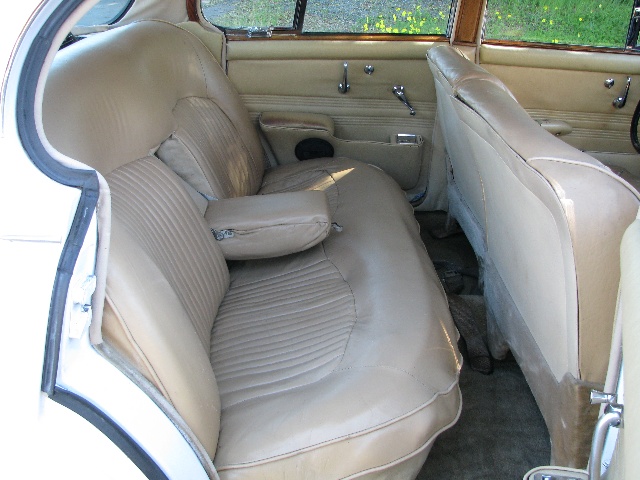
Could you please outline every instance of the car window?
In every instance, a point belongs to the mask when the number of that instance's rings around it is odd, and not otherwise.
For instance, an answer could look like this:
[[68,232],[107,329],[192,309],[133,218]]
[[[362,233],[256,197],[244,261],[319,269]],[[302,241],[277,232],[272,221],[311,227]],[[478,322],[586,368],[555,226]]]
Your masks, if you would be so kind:
[[296,0],[242,0],[231,2],[227,0],[201,0],[201,9],[204,17],[213,24],[227,28],[272,27],[291,27],[294,19]]
[[634,0],[488,0],[485,18],[485,39],[507,40],[556,44],[566,44],[611,47],[625,47]]
[[[304,33],[419,34],[444,35],[447,31],[450,16],[451,0],[429,0],[425,2],[417,2],[413,0],[371,0],[366,2],[351,0],[338,1],[332,0],[309,0],[303,1],[287,0],[275,2],[268,0],[241,0],[234,2],[223,0],[201,0],[201,7],[204,17],[212,23],[224,28],[269,27],[295,29]],[[300,15],[301,10],[305,15]]]
[[117,21],[127,12],[134,0],[100,0],[92,9],[83,16],[77,24],[77,26],[88,27],[99,25],[108,25]]
[[444,35],[447,30],[451,2],[446,0],[432,0],[425,2],[389,0],[377,0],[365,2],[351,0],[338,2],[326,0],[308,0],[303,31],[308,32],[330,32],[408,34],[429,34]]

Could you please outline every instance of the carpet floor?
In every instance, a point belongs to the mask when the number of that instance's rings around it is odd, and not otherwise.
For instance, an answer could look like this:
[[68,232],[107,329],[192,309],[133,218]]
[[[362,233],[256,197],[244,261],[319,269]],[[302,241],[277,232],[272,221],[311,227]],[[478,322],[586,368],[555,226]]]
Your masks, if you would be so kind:
[[[550,456],[549,436],[546,426],[520,368],[511,356],[503,361],[494,361],[493,374],[486,375],[473,371],[466,360],[459,379],[462,396],[462,412],[457,424],[439,436],[417,478],[421,480],[433,479],[476,480],[500,480],[521,479],[526,472],[536,466],[548,464]],[[462,282],[458,282],[458,292],[472,309],[480,330],[486,333],[486,320],[484,302],[477,283],[477,265],[473,251],[463,234],[459,233],[443,239],[434,238],[429,232],[442,227],[446,216],[443,212],[420,213],[415,214],[421,226],[421,235],[437,270],[462,271]],[[464,357],[466,353],[463,343],[461,349]]]

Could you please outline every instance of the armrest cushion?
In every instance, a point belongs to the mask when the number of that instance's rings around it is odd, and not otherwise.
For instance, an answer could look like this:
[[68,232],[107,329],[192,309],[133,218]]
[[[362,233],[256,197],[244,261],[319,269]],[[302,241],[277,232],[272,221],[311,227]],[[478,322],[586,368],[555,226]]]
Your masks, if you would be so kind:
[[227,199],[210,202],[205,214],[205,218],[219,243],[226,259],[235,260],[257,259],[281,256],[305,250],[321,242],[329,234],[331,226],[331,218],[326,194],[321,191],[303,191],[251,196]]
[[329,135],[334,135],[334,123],[331,117],[321,114],[294,112],[263,112],[260,116],[259,123],[262,130],[266,132],[271,129],[282,129],[315,130],[326,133]]

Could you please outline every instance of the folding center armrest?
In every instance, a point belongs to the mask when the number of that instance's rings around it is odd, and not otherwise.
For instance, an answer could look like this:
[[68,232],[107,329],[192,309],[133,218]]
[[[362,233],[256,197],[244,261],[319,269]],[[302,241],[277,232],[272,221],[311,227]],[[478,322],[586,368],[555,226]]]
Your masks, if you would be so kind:
[[205,213],[205,218],[221,248],[226,259],[233,260],[242,260],[275,257],[303,251],[319,243],[328,236],[331,226],[331,216],[326,195],[323,191],[301,191],[242,197],[211,201]]

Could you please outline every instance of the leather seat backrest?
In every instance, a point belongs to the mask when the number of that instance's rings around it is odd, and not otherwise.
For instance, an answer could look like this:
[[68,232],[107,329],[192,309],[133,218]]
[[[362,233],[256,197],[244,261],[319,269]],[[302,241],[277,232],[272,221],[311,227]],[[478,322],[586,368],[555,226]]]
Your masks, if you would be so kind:
[[205,195],[220,198],[249,195],[258,191],[264,171],[264,153],[255,128],[251,123],[245,106],[215,59],[198,38],[177,26],[159,21],[143,21],[92,36],[64,49],[57,54],[47,81],[43,107],[43,117],[47,139],[58,151],[93,167],[105,174],[128,162],[154,154],[170,166],[188,183]]
[[[449,194],[450,203],[462,201],[464,209],[457,218],[465,231],[477,254],[482,256],[486,248],[486,229],[484,189],[482,176],[477,163],[478,159],[472,152],[472,146],[462,133],[460,122],[455,112],[453,104],[458,86],[471,79],[482,79],[495,84],[508,91],[499,79],[469,60],[457,49],[447,45],[442,45],[430,49],[427,56],[429,65],[435,80],[438,119],[442,129],[445,144],[452,170],[452,178],[449,187],[456,189],[453,195]],[[470,212],[471,218],[469,219],[466,212]]]
[[584,381],[601,383],[605,378],[619,276],[619,247],[623,233],[635,217],[639,203],[635,193],[600,162],[568,145],[542,129],[511,96],[493,82],[475,79],[459,85],[454,106],[476,158],[483,181],[486,201],[488,256],[498,272],[555,377],[559,381],[567,372]]
[[[220,424],[220,395],[210,360],[212,325],[229,284],[229,271],[221,251],[182,180],[155,156],[164,145],[165,153],[181,155],[187,166],[179,174],[204,194],[218,197],[248,195],[259,189],[263,173],[262,147],[244,106],[216,61],[197,38],[174,25],[156,21],[144,21],[95,35],[62,50],[55,58],[45,87],[43,103],[43,126],[46,137],[55,149],[100,171],[111,189],[112,223],[105,310],[101,325],[104,339],[117,347],[177,409],[210,455],[216,454]],[[188,174],[197,171],[194,179]]]
[[493,82],[511,95],[507,87],[496,77],[478,65],[469,60],[461,51],[454,47],[447,45],[439,45],[430,49],[427,55],[428,60],[435,74],[437,72],[442,82],[448,86],[451,91],[455,92],[456,88],[465,81],[473,78],[480,79],[484,79]]
[[174,406],[212,458],[216,454],[220,425],[221,400],[215,375],[210,360],[212,344],[211,333],[218,309],[229,286],[229,271],[220,249],[179,178],[165,165],[154,157],[147,157],[120,167],[106,176],[111,189],[112,207],[112,224],[105,307],[102,323],[102,337],[124,355],[164,396]]

